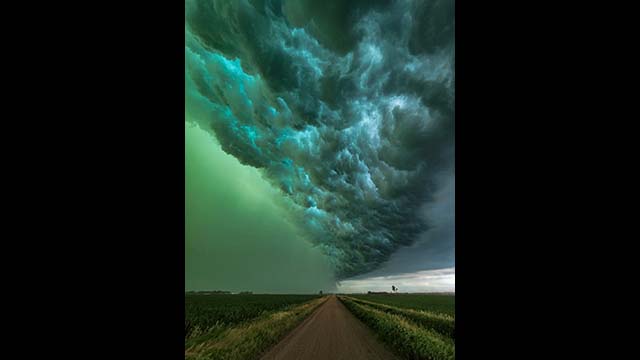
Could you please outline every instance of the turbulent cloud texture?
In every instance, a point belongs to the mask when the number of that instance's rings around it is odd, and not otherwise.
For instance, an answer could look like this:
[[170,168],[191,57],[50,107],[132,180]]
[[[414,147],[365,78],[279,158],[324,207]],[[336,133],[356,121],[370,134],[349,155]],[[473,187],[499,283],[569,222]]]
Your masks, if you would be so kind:
[[454,151],[453,132],[454,70],[453,1],[310,1],[188,0],[186,4],[185,77],[187,111],[200,127],[213,133],[223,149],[244,164],[257,168],[285,197],[291,219],[300,224],[306,236],[329,258],[338,280],[375,270],[399,248],[413,244],[429,230],[431,223],[423,211],[440,189],[441,177],[453,179]]

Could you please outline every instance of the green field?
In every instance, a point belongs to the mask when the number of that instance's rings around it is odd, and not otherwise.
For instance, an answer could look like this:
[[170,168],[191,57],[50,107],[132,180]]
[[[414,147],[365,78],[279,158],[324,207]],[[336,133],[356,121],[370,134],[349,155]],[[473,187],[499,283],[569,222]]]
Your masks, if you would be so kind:
[[[315,295],[275,295],[185,294],[185,359],[215,359],[246,360],[258,358],[279,341],[324,302],[328,298]],[[343,295],[338,297],[351,312],[373,330],[381,341],[385,343],[399,356],[406,359],[443,360],[455,360],[455,295],[399,294],[368,294],[364,295]]]
[[384,342],[398,354],[405,359],[437,360],[455,360],[455,295],[405,294],[368,294],[366,295],[344,295],[338,297],[352,313],[366,324],[377,334],[378,338]]
[[352,294],[350,297],[369,301],[398,307],[417,310],[422,310],[446,314],[451,316],[455,316],[455,295],[433,294]]
[[239,324],[246,321],[251,320],[267,313],[283,309],[288,306],[305,302],[318,297],[317,295],[304,295],[238,294],[185,294],[185,338],[187,339],[194,333],[206,331],[214,327],[223,328]]
[[185,359],[231,359],[236,360],[257,358],[260,354],[278,341],[306,317],[326,299],[316,295],[269,295],[193,294],[185,294]]

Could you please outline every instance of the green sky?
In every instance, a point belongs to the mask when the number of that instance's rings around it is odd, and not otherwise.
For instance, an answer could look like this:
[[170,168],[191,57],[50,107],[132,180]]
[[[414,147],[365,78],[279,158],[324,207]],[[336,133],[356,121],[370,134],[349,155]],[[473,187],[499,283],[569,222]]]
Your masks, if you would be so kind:
[[285,211],[277,205],[278,194],[261,176],[257,169],[240,164],[235,158],[223,152],[212,136],[189,123],[185,123],[185,272],[185,290],[219,290],[266,292],[292,292],[296,293],[326,291],[334,287],[332,275],[323,255],[298,234],[295,226],[285,220]]

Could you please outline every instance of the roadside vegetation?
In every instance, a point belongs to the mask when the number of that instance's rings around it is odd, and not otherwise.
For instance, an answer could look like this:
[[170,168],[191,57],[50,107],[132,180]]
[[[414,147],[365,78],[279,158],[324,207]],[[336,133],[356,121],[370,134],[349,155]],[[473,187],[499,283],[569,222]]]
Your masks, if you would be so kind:
[[312,313],[327,298],[308,295],[191,295],[186,297],[185,348],[185,359],[208,359],[241,360],[256,359]]
[[440,334],[453,340],[455,339],[455,318],[447,314],[433,312],[429,311],[401,308],[369,301],[363,300],[356,298],[352,298],[353,301],[359,304],[371,307],[377,310],[387,313],[401,316],[421,326],[432,330]]
[[455,295],[445,294],[423,294],[400,293],[396,294],[355,294],[349,295],[350,297],[388,305],[403,308],[429,311],[435,313],[443,313],[451,316],[455,316]]
[[228,327],[246,322],[265,314],[286,308],[288,306],[302,303],[318,297],[317,295],[288,295],[266,294],[209,294],[187,293],[185,297],[185,340],[196,337],[211,330],[220,328],[224,329]]
[[455,359],[455,319],[453,315],[453,304],[449,310],[440,302],[434,307],[427,304],[432,298],[417,298],[426,295],[408,294],[411,298],[407,297],[399,302],[406,304],[411,302],[418,304],[417,308],[437,308],[442,307],[446,312],[427,311],[388,305],[363,298],[375,296],[392,304],[399,295],[379,295],[339,296],[339,298],[353,314],[374,330],[378,337],[400,356],[407,359],[434,360],[446,360]]

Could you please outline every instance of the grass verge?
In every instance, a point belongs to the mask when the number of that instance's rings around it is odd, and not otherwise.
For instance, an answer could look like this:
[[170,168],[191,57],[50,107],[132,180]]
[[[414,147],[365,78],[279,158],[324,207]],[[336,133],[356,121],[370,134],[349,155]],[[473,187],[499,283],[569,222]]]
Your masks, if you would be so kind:
[[214,329],[210,332],[189,340],[185,345],[185,359],[194,360],[212,359],[219,360],[251,360],[256,359],[272,346],[276,344],[279,340],[300,323],[328,298],[322,297],[311,301],[260,317],[249,323],[227,329],[221,332]]
[[399,355],[407,359],[426,360],[450,360],[455,359],[455,345],[452,339],[446,337],[428,328],[423,327],[409,320],[401,315],[391,313],[378,310],[371,306],[356,302],[350,297],[338,297],[352,313],[366,324],[372,328],[382,341],[386,343]]
[[444,336],[455,340],[455,322],[454,318],[448,315],[439,313],[435,313],[428,311],[399,308],[394,306],[382,304],[360,299],[349,297],[349,300],[372,307],[378,310],[388,313],[402,316],[422,326],[433,330]]

